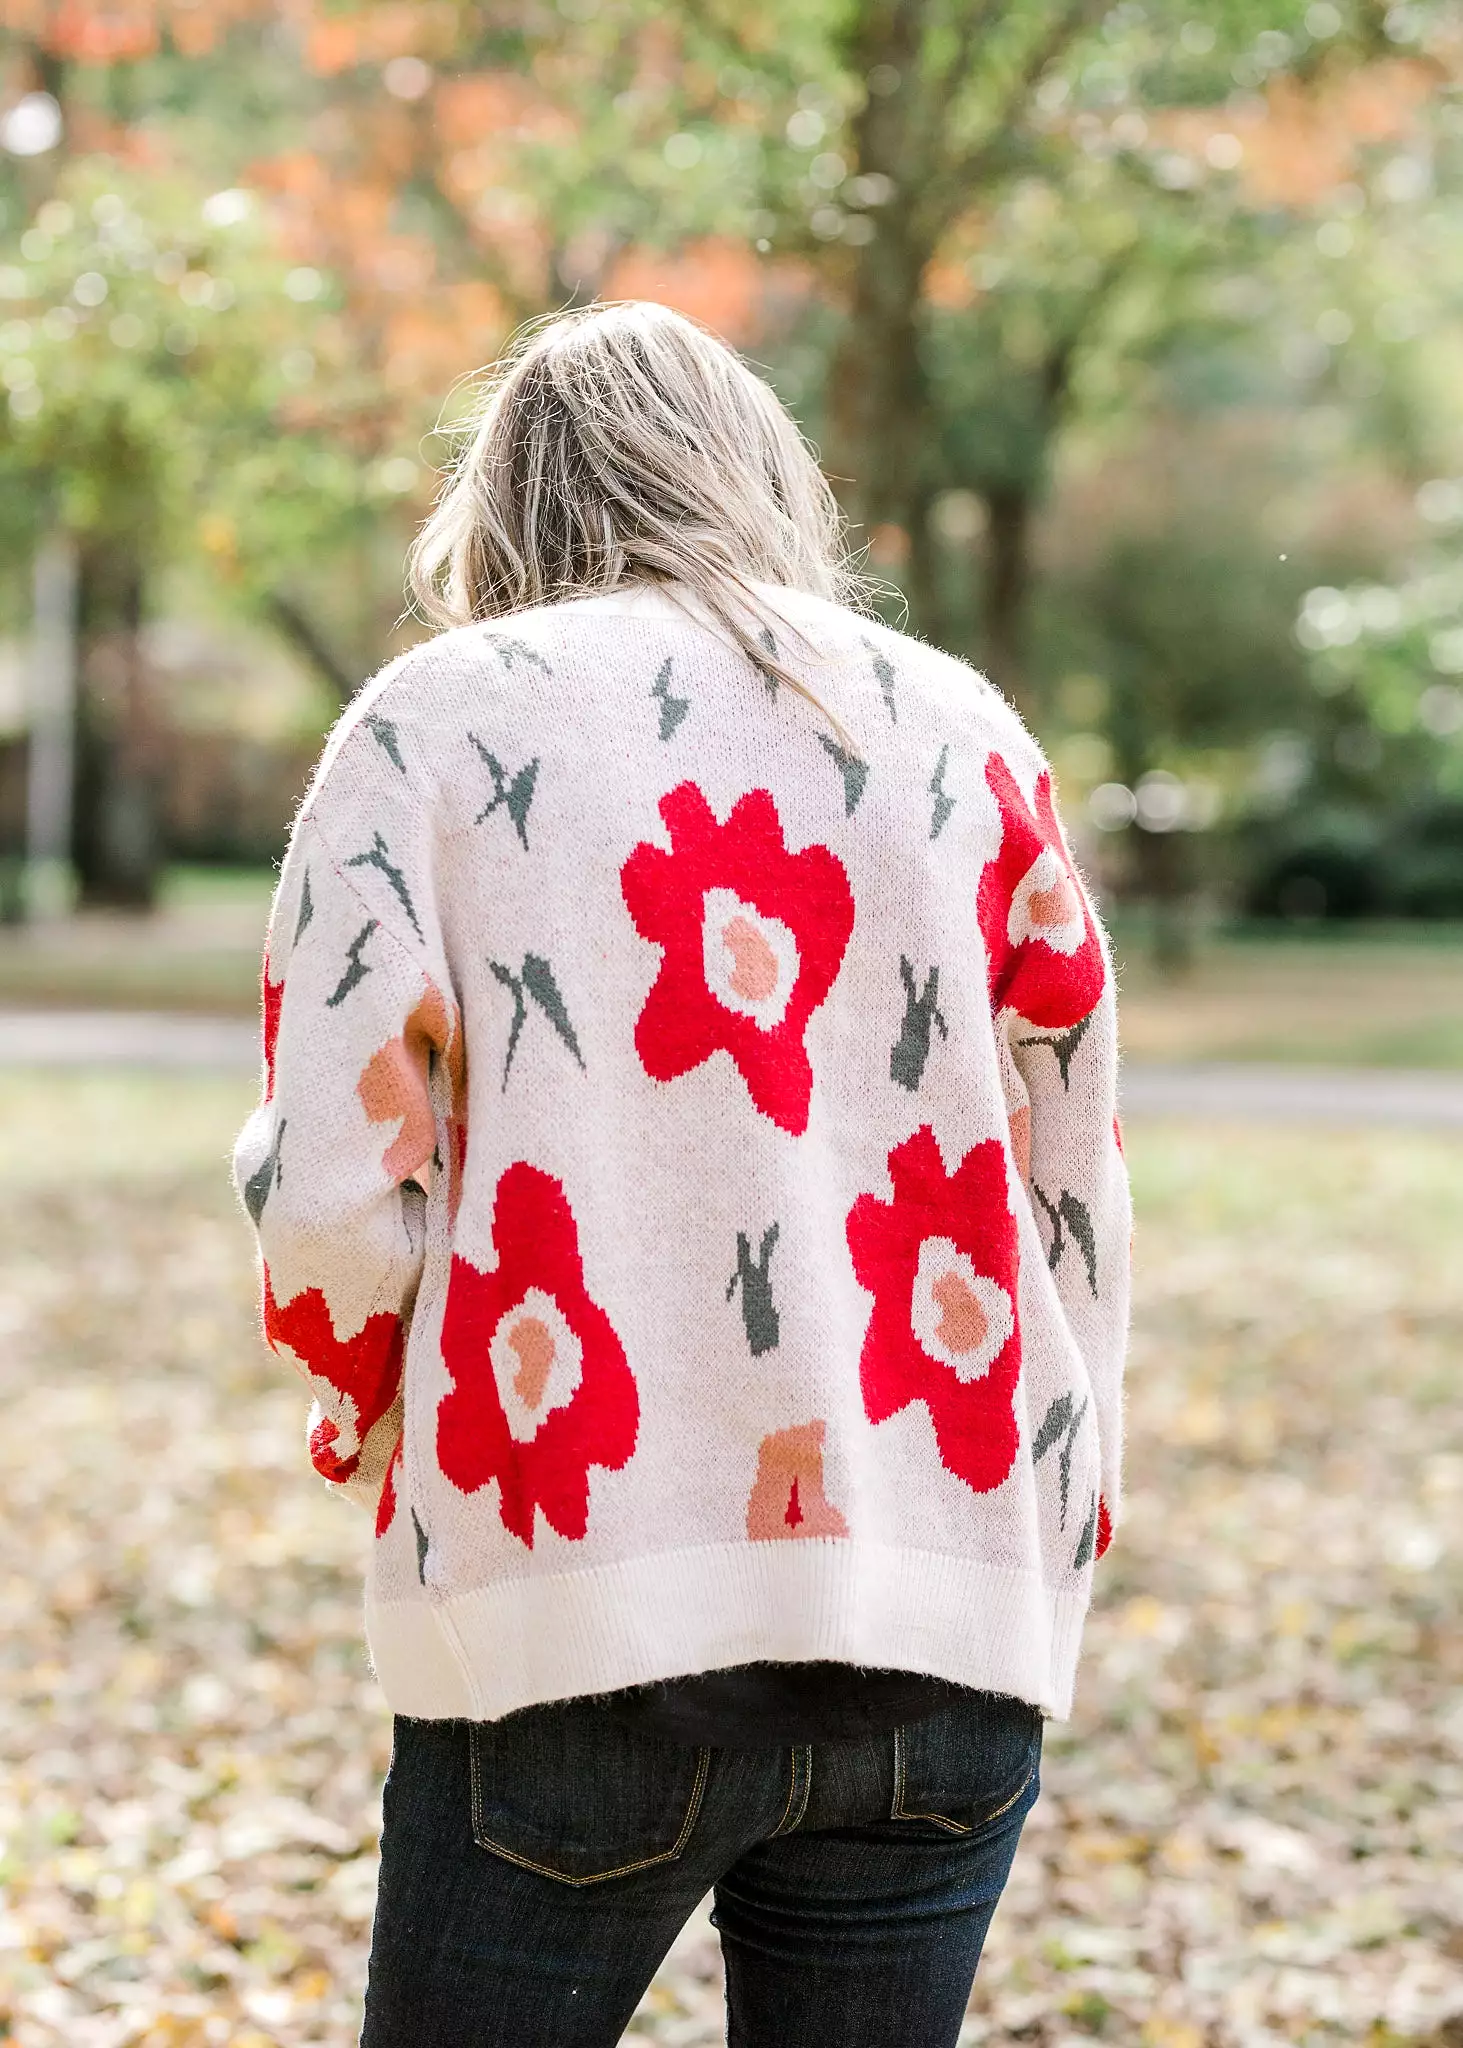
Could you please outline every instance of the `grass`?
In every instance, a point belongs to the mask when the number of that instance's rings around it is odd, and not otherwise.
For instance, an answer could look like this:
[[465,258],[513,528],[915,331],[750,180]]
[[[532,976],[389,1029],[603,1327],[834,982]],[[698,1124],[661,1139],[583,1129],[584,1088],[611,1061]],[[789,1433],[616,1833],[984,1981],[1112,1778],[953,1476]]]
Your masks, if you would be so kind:
[[1178,981],[1161,977],[1139,945],[1120,935],[1117,950],[1122,997],[1121,1012],[1126,1055],[1136,1060],[1205,1060],[1463,1069],[1463,927],[1417,931],[1385,926],[1374,931],[1306,936],[1245,932],[1215,936],[1200,948],[1190,973]]
[[273,880],[272,871],[184,868],[169,871],[156,915],[148,917],[92,913],[48,925],[0,930],[0,1007],[157,1009],[210,1014],[251,1014],[257,1011],[260,955]]
[[225,1190],[233,1137],[257,1100],[257,1082],[246,1077],[96,1070],[45,1074],[0,1068],[0,1193],[40,1192],[79,1184],[107,1190],[186,1180],[212,1188],[211,1207]]
[[216,909],[222,906],[246,906],[263,923],[278,876],[276,867],[231,868],[181,863],[169,869],[165,875],[161,895],[164,910]]

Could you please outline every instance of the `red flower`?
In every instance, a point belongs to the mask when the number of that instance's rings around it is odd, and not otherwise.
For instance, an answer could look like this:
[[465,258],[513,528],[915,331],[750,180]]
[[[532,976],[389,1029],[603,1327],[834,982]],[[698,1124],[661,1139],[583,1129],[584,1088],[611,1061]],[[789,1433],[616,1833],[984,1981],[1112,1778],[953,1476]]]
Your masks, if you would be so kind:
[[268,956],[266,952],[262,975],[263,1051],[266,1078],[265,1101],[272,1099],[275,1086],[275,1059],[285,986],[283,975],[277,983],[270,978]]
[[336,1398],[330,1405],[337,1412],[320,1414],[310,1433],[311,1460],[325,1478],[337,1483],[350,1479],[356,1471],[361,1448],[369,1432],[395,1399],[401,1375],[405,1333],[399,1315],[385,1311],[372,1315],[352,1338],[338,1339],[325,1295],[317,1288],[306,1289],[282,1305],[275,1299],[267,1267],[264,1276],[264,1328],[267,1341],[277,1350],[282,1344],[293,1353],[309,1379],[324,1381]]
[[495,1192],[492,1232],[498,1265],[484,1273],[458,1254],[452,1261],[441,1339],[442,1356],[455,1383],[438,1410],[438,1461],[445,1476],[466,1493],[499,1479],[503,1525],[532,1549],[536,1506],[559,1535],[577,1541],[587,1533],[590,1466],[619,1470],[632,1455],[638,1434],[639,1404],[635,1382],[611,1322],[586,1291],[574,1217],[560,1182],[520,1161],[506,1169]]
[[984,868],[978,888],[977,913],[988,956],[991,1000],[995,1009],[1009,1008],[1039,1029],[1068,1029],[1090,1014],[1101,997],[1106,976],[1102,949],[1086,897],[1070,861],[1054,810],[1049,772],[1043,772],[1035,789],[1035,811],[1028,805],[1004,760],[992,753],[987,764],[987,780],[996,800],[1003,828],[999,854]]
[[399,1436],[388,1464],[378,1502],[375,1532],[378,1538],[388,1533],[394,1519],[397,1502],[396,1477],[402,1466],[404,1453],[404,1436]]
[[927,1404],[943,1464],[976,1492],[990,1492],[1005,1480],[1015,1459],[1019,1439],[1013,1404],[1022,1358],[1016,1314],[1018,1259],[1017,1223],[1010,1210],[1004,1149],[999,1140],[986,1140],[967,1153],[953,1175],[947,1173],[933,1130],[925,1125],[888,1155],[893,1202],[865,1193],[856,1200],[846,1221],[847,1238],[858,1281],[875,1296],[861,1358],[861,1385],[869,1420],[880,1423],[919,1399]]
[[793,1135],[807,1129],[813,1075],[803,1038],[810,1017],[827,996],[843,960],[855,916],[852,894],[841,862],[823,845],[789,853],[773,798],[763,789],[742,796],[721,826],[701,790],[688,781],[663,798],[658,808],[671,836],[671,852],[650,843],[638,844],[621,870],[623,896],[638,933],[664,950],[664,958],[636,1025],[634,1042],[647,1073],[663,1082],[693,1071],[719,1049],[731,1054],[759,1111]]

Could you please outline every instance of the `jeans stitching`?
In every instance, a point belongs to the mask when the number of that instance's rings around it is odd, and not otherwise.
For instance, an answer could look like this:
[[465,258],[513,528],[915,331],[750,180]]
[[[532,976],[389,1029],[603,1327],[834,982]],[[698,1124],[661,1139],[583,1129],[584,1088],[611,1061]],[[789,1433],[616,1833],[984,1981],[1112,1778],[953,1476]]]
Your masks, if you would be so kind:
[[478,1730],[476,1725],[469,1729],[473,1834],[478,1846],[526,1870],[576,1888],[632,1874],[676,1859],[682,1854],[699,1816],[710,1766],[711,1751],[708,1746],[698,1749],[698,1768],[681,1831],[671,1848],[606,1871],[573,1876],[527,1858],[492,1840],[486,1834],[482,1812],[481,1782],[478,1764]]
[[908,1811],[904,1805],[905,1783],[905,1757],[902,1725],[894,1731],[894,1761],[895,1783],[891,1819],[929,1822],[953,1834],[966,1835],[985,1827],[1008,1812],[1020,1799],[1029,1787],[1036,1772],[1036,1763],[1031,1763],[1021,1783],[1007,1800],[973,1824],[963,1824],[938,1813]]
[[782,1834],[788,1822],[797,1788],[797,1752],[794,1748],[789,1751],[790,1761],[790,1778],[788,1794],[782,1814],[777,1825],[772,1831],[768,1839],[774,1839]]
[[813,1772],[813,1747],[809,1745],[804,1748],[805,1763],[803,1793],[796,1815],[790,1825],[789,1832],[794,1831],[800,1826],[805,1818],[810,1798]]
[[[791,1748],[791,1776],[787,1803],[778,1825],[768,1839],[773,1839],[796,1830],[805,1817],[810,1797],[812,1777],[812,1745]],[[800,1756],[805,1759],[803,1771],[801,1796],[794,1815],[793,1805],[798,1796]]]

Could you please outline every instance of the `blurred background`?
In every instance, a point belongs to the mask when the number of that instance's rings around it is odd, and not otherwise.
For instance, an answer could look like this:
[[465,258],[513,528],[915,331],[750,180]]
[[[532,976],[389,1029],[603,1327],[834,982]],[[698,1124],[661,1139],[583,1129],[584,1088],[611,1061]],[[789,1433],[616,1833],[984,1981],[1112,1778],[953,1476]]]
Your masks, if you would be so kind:
[[[212,0],[0,0],[0,1368],[12,1450],[1,1538],[0,2039],[33,2048],[353,2041],[388,1727],[359,1646],[355,1579],[365,1535],[306,1475],[299,1397],[259,1353],[249,1249],[221,1165],[250,1096],[261,928],[285,831],[327,727],[361,680],[420,633],[403,611],[401,561],[482,367],[525,318],[602,295],[661,299],[712,325],[764,368],[818,445],[895,617],[990,671],[1050,749],[1071,828],[1113,923],[1126,999],[1127,1107],[1140,1218],[1129,1520],[1105,1565],[1077,1720],[1050,1741],[1048,1780],[963,2040],[1261,2048],[1276,2042],[1463,2043],[1463,1656],[1458,1641],[1463,1023],[1463,16],[1437,0]],[[699,1922],[656,1983],[630,2038],[698,2047],[720,2039],[715,1941]]]

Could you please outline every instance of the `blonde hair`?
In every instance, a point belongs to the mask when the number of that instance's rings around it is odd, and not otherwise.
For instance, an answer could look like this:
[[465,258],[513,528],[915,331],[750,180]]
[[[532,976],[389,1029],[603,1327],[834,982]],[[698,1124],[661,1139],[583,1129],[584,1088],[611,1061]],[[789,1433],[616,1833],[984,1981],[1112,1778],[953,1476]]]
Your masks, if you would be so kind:
[[551,317],[528,328],[488,378],[466,440],[410,553],[409,586],[418,611],[436,626],[453,627],[576,595],[649,582],[696,602],[758,669],[818,702],[789,668],[753,584],[775,585],[863,607],[868,592],[845,554],[841,514],[811,448],[770,386],[713,334],[662,305],[632,302],[597,305]]

